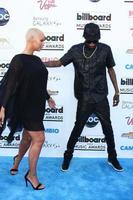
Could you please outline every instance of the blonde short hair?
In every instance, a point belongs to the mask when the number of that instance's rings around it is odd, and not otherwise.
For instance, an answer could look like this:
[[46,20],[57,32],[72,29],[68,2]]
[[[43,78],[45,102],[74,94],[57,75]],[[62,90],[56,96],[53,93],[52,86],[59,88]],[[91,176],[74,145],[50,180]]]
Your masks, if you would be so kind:
[[38,34],[42,33],[42,34],[44,33],[40,30],[36,28],[31,28],[27,31],[26,35],[26,39],[27,41],[31,39],[32,38],[36,37]]

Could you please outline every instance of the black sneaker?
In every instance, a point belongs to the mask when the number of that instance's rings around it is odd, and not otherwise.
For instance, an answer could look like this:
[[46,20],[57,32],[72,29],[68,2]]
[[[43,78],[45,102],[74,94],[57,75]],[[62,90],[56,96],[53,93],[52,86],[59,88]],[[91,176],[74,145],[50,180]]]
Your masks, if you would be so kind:
[[61,169],[63,171],[67,171],[69,167],[71,159],[72,159],[73,155],[68,153],[64,153],[64,158]]
[[118,158],[114,158],[112,159],[108,158],[108,164],[113,167],[114,170],[121,172],[124,170],[117,159]]

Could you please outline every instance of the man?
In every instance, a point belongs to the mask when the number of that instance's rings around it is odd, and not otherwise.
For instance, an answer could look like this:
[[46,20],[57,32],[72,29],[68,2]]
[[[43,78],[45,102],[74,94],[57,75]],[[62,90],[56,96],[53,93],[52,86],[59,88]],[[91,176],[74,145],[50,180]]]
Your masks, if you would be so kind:
[[72,62],[74,66],[75,72],[74,90],[76,98],[78,99],[78,103],[76,117],[76,121],[67,144],[67,149],[64,154],[64,160],[62,166],[62,171],[68,170],[72,156],[73,158],[74,147],[80,136],[88,118],[92,113],[96,114],[100,121],[107,145],[108,159],[108,164],[112,166],[115,170],[119,171],[123,171],[123,169],[119,163],[117,159],[117,154],[115,148],[114,136],[110,119],[110,110],[108,101],[107,97],[108,93],[107,81],[106,76],[106,67],[107,67],[109,75],[113,85],[115,92],[113,99],[113,106],[117,106],[119,102],[119,91],[117,83],[116,76],[115,72],[113,68],[115,65],[111,49],[107,44],[99,43],[100,35],[100,31],[99,26],[93,23],[90,23],[85,25],[83,36],[85,38],[85,42],[72,46],[68,52],[61,58],[57,61],[52,61],[47,63],[47,66],[52,67],[57,67],[62,65],[66,66]]

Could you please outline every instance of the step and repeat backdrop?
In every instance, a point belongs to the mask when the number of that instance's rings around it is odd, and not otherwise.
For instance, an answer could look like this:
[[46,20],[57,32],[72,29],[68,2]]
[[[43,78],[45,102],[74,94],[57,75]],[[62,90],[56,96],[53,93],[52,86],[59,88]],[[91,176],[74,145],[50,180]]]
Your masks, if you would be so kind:
[[[105,43],[111,46],[116,63],[115,69],[120,90],[120,102],[118,107],[112,107],[112,102],[114,91],[110,80],[108,76],[108,81],[109,93],[108,97],[110,105],[112,124],[114,131],[117,152],[119,157],[133,157],[133,1],[115,0],[41,0],[25,0],[21,1],[15,0],[0,0],[0,80],[3,77],[9,66],[11,60],[14,55],[22,52],[25,46],[25,34],[28,29],[32,27],[38,28],[45,33],[46,39],[44,47],[41,51],[36,53],[43,61],[55,60],[63,56],[72,45],[79,43],[84,42],[83,33],[84,25],[87,23],[93,22],[99,25],[101,32],[101,42]],[[50,109],[47,104],[44,120],[46,139],[42,149],[41,156],[59,157],[63,155],[67,142],[75,121],[77,101],[74,97],[73,90],[74,71],[72,63],[66,67],[56,68],[48,68],[49,73],[48,82],[48,90],[50,94],[56,102],[56,109]],[[104,138],[99,120],[95,114],[92,114],[88,119],[81,135],[75,147],[75,151],[74,156],[85,157],[105,157],[107,156],[105,139]],[[21,132],[17,132],[14,136],[14,140],[11,144],[7,144],[7,136],[9,132],[7,127],[0,138],[0,156],[14,155],[17,153],[22,134]]]

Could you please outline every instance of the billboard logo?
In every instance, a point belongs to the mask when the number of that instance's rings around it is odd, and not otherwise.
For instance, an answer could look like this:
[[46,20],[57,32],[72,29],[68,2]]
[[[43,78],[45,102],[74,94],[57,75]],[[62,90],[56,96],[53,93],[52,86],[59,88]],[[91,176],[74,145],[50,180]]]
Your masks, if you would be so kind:
[[79,13],[81,14],[77,13],[77,20],[86,20],[93,21],[91,20],[98,21],[96,20],[103,21],[111,21],[111,14],[108,15],[102,14],[101,15],[97,14],[83,13]]
[[7,24],[10,18],[10,16],[7,10],[3,8],[0,8],[0,26],[3,26]]
[[44,121],[50,121],[59,122],[63,122],[63,115],[64,111],[63,106],[57,106],[56,104],[56,108],[54,108],[46,107],[45,112]]
[[85,23],[95,23],[99,26],[100,30],[111,30],[111,23],[112,17],[111,13],[101,12],[94,12],[90,11],[92,12],[78,12],[76,18],[77,21],[76,26],[77,30],[83,30],[85,25],[87,24]]
[[43,50],[60,50],[60,51],[64,50],[64,34],[62,33],[58,33],[54,34],[52,33],[48,33],[50,34],[46,35],[45,43],[42,49]]
[[121,78],[121,84],[120,93],[123,94],[132,94],[133,92],[133,79],[131,78]]
[[50,35],[46,36],[45,41],[64,41],[64,34],[60,35],[59,37],[59,35],[55,35],[49,36]]
[[78,142],[76,144],[74,149],[76,150],[87,151],[104,151],[106,150],[106,146],[105,139],[103,136],[91,136],[93,137],[89,136],[90,137],[86,136],[81,136],[78,138]]
[[16,134],[15,136],[14,134],[14,138],[12,142],[13,143],[8,143],[7,140],[7,135],[1,135],[0,138],[0,148],[5,148],[9,149],[7,148],[12,149],[10,148],[14,149],[18,148],[20,143],[21,138],[20,134]]

